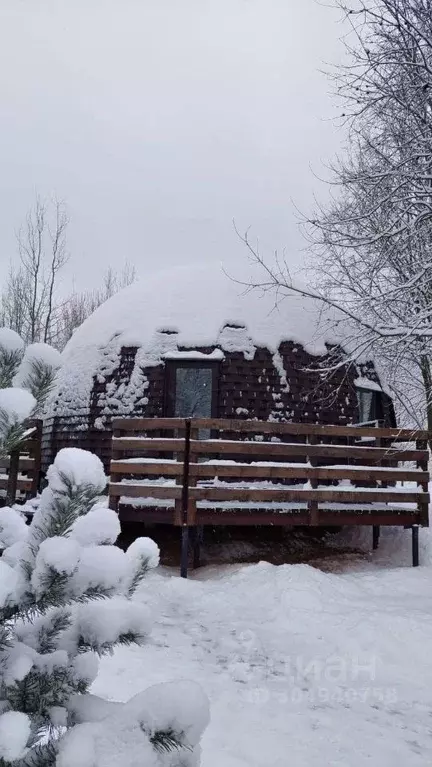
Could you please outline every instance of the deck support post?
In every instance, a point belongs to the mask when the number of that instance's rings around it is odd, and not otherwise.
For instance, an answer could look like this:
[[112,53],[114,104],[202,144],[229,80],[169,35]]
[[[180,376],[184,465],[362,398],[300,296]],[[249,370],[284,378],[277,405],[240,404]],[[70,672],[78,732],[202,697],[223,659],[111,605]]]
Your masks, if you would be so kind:
[[413,567],[419,566],[419,525],[412,525],[412,561]]
[[180,574],[182,578],[187,578],[188,572],[188,562],[189,540],[189,528],[187,524],[182,524],[181,547],[181,561]]
[[190,457],[191,423],[190,419],[185,419],[185,426],[184,449],[182,495],[182,525],[181,548],[181,563],[180,574],[182,578],[187,578],[188,564],[189,538],[189,479]]
[[203,538],[203,526],[194,526],[192,529],[193,537],[192,535],[193,557],[193,568],[195,569],[200,567],[201,563],[201,545]]
[[373,550],[377,550],[378,548],[380,536],[380,526],[374,524],[373,529]]

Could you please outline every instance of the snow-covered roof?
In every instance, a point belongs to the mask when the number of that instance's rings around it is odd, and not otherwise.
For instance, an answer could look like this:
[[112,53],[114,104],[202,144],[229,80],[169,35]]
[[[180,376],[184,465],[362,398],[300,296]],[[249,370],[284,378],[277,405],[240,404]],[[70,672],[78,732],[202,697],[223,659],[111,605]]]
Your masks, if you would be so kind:
[[[300,297],[287,297],[275,300],[275,293],[247,290],[228,275],[234,272],[229,266],[218,263],[202,263],[157,271],[115,295],[93,313],[74,334],[63,353],[63,366],[58,376],[57,393],[68,410],[71,404],[75,409],[88,403],[94,376],[105,377],[117,367],[121,347],[139,346],[135,368],[159,364],[165,358],[175,357],[180,349],[215,346],[223,351],[242,351],[247,358],[253,358],[257,346],[264,346],[276,355],[281,341],[290,340],[302,345],[310,354],[319,355],[326,352],[325,342],[342,342],[333,332],[328,332],[315,302]],[[131,380],[129,388],[141,382]]]
[[66,348],[64,356],[66,360],[80,349],[105,347],[116,336],[124,346],[141,346],[152,341],[160,330],[176,331],[178,346],[190,347],[216,344],[225,324],[244,325],[255,344],[264,346],[275,351],[282,340],[293,340],[299,342],[313,354],[325,353],[324,339],[317,328],[318,312],[315,302],[301,297],[286,298],[275,306],[275,294],[248,290],[228,276],[225,270],[233,271],[217,263],[184,266],[156,272],[122,290],[95,311],[76,332]]

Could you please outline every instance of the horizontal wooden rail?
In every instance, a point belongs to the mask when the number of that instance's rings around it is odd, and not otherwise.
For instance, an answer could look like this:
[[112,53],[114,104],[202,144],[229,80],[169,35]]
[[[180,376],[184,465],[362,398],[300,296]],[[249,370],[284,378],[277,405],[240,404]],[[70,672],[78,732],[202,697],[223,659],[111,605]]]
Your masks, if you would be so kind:
[[248,524],[298,524],[321,525],[352,524],[428,524],[429,432],[368,427],[275,423],[239,420],[191,419],[190,457],[186,449],[187,420],[175,418],[149,419],[130,419],[118,418],[113,420],[110,502],[112,508],[142,507],[145,520],[193,524]]
[[[203,440],[191,439],[191,451],[194,455],[229,454],[240,454],[246,456],[259,456],[282,457],[294,456],[324,458],[359,458],[371,462],[383,460],[402,461],[428,461],[428,450],[411,450],[386,447],[381,447],[317,444],[313,445],[302,443],[282,443],[258,441],[228,440],[217,440],[213,439]],[[184,442],[181,438],[121,437],[113,437],[113,451],[144,451],[176,453],[182,453],[184,449]]]
[[[32,478],[18,478],[16,482],[16,490],[21,493],[27,493],[31,491],[33,482]],[[9,478],[0,478],[0,490],[8,490]]]
[[269,502],[286,502],[286,503],[315,501],[321,503],[364,504],[375,503],[414,503],[418,501],[428,502],[429,496],[424,493],[405,493],[399,492],[395,493],[390,490],[374,491],[347,491],[335,489],[314,490],[283,488],[285,489],[254,489],[211,487],[190,488],[190,497],[196,500],[203,500]]
[[311,479],[337,481],[337,480],[394,482],[402,480],[419,483],[427,483],[429,477],[428,473],[417,470],[388,469],[375,466],[354,468],[349,466],[344,468],[330,467],[314,467],[303,465],[299,463],[294,466],[284,466],[283,464],[267,466],[258,466],[251,464],[219,465],[214,466],[204,463],[191,464],[190,473],[192,477],[209,479],[218,478],[263,479],[311,480]]
[[120,496],[136,498],[139,497],[161,499],[180,499],[182,489],[181,485],[165,486],[154,486],[148,485],[144,486],[140,485],[116,483],[110,483],[109,489],[111,496]]
[[[192,420],[193,429],[208,429],[221,432],[258,433],[274,435],[292,435],[305,436],[310,435],[326,437],[345,437],[355,439],[367,437],[390,439],[396,441],[428,440],[430,436],[428,431],[393,428],[365,427],[350,424],[346,426],[299,423],[281,423],[261,421],[233,419],[197,418]],[[112,422],[113,432],[125,431],[185,430],[185,419],[179,418],[134,418],[130,419],[116,418]]]
[[[33,471],[35,463],[34,458],[20,456],[19,461],[19,472],[29,471]],[[10,457],[5,457],[0,459],[0,469],[9,469],[10,465]]]
[[174,461],[166,462],[162,460],[147,461],[142,463],[130,463],[126,460],[112,460],[110,470],[112,474],[132,474],[136,476],[152,476],[156,475],[163,476],[182,476],[183,471],[182,464]]
[[33,420],[28,422],[28,438],[22,442],[17,450],[13,451],[10,456],[0,458],[0,489],[3,503],[10,504],[26,500],[28,498],[36,496],[39,488],[41,461],[42,420]]
[[[202,463],[190,463],[190,477],[204,479],[225,478],[252,479],[278,479],[301,480],[310,479],[335,481],[339,480],[393,482],[403,480],[404,482],[427,483],[429,479],[429,474],[419,469],[399,468],[388,468],[375,465],[354,467],[350,466],[330,466],[314,467],[299,463],[288,465],[281,463],[268,464],[261,462],[258,466],[256,463],[220,462],[213,463],[210,461]],[[137,476],[170,476],[181,477],[183,472],[182,463],[174,461],[165,461],[157,459],[148,459],[142,462],[134,461],[130,463],[126,460],[112,460],[111,465],[111,475],[117,474]]]
[[[427,493],[417,492],[393,492],[389,489],[375,490],[350,491],[334,488],[311,490],[307,489],[277,488],[261,488],[255,489],[245,488],[213,486],[215,487],[189,487],[189,495],[191,499],[196,500],[268,502],[305,503],[312,501],[323,503],[367,504],[372,503],[414,503],[418,501],[429,502],[429,497]],[[172,499],[181,498],[181,485],[168,486],[110,483],[110,495],[115,496]]]
[[149,450],[161,452],[183,452],[184,448],[184,440],[180,438],[123,437],[113,437],[113,450],[117,451],[119,450],[124,451]]

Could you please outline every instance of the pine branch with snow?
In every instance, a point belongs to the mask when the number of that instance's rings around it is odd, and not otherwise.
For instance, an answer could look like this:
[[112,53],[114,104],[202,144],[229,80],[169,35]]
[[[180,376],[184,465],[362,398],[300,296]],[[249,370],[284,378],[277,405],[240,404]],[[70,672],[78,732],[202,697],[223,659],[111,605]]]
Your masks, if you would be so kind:
[[26,422],[32,415],[37,405],[36,400],[30,392],[24,389],[17,387],[9,387],[0,390],[0,456],[6,456],[16,449],[25,438],[27,430]]
[[125,703],[106,702],[90,694],[89,689],[97,674],[99,657],[111,653],[117,645],[146,644],[150,628],[149,609],[135,596],[149,570],[158,565],[159,549],[149,538],[137,539],[125,553],[114,545],[120,530],[117,515],[103,505],[100,496],[107,484],[102,465],[95,455],[73,448],[60,451],[47,474],[48,486],[43,493],[31,526],[27,527],[17,510],[7,508],[0,510],[0,543],[5,547],[0,563],[0,767],[118,767],[120,758],[124,767],[195,767],[199,762],[199,741],[208,718],[206,698],[195,684],[184,682],[157,685],[146,690]]
[[8,328],[0,328],[0,389],[11,387],[14,378],[17,374],[24,355],[24,342],[16,332]]
[[47,398],[53,386],[56,373],[61,363],[61,355],[45,343],[31,344],[24,350],[24,343],[17,333],[7,328],[0,328],[0,455],[5,456],[17,449],[26,436],[27,429],[26,422],[30,417],[38,417],[42,411]]
[[39,416],[42,411],[53,386],[56,373],[61,365],[61,355],[57,350],[45,343],[32,343],[25,349],[21,363],[13,380],[13,385],[26,389],[33,395],[36,401],[35,416]]

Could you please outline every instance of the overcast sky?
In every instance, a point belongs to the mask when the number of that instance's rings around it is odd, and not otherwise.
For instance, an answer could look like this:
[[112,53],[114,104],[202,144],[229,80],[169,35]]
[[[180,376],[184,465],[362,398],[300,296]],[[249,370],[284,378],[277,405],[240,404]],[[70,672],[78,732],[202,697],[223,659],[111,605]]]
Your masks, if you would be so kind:
[[244,250],[234,235],[231,222],[234,217],[241,229],[250,226],[264,249],[285,248],[289,259],[297,264],[302,246],[292,201],[305,211],[313,205],[313,191],[324,194],[311,169],[323,174],[322,164],[339,150],[342,136],[328,117],[333,115],[328,83],[319,70],[325,62],[340,59],[340,29],[335,12],[313,0],[0,0],[0,160],[0,274],[4,275],[10,258],[16,256],[15,233],[37,191],[42,196],[56,195],[67,202],[71,221],[67,240],[72,257],[66,279],[80,288],[95,284],[107,264],[120,266],[127,259],[136,265],[141,276],[156,267],[195,260],[245,258]]

